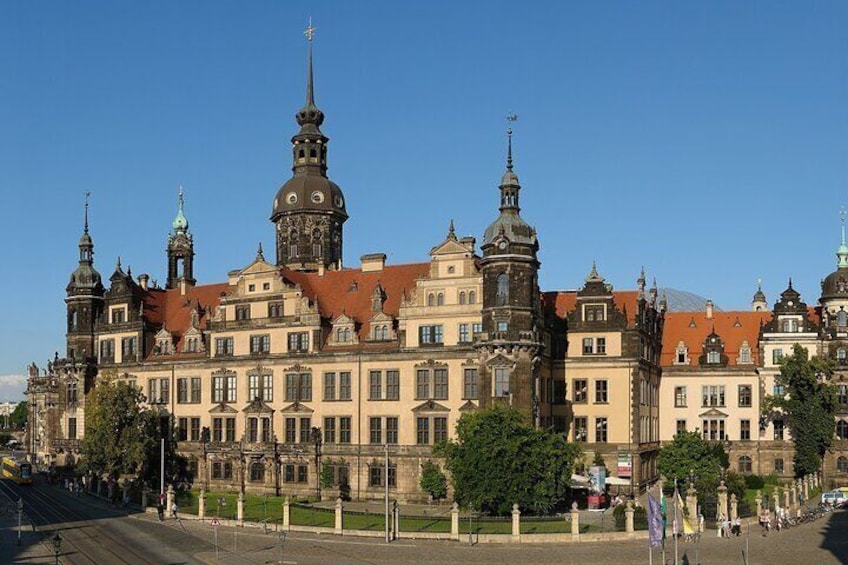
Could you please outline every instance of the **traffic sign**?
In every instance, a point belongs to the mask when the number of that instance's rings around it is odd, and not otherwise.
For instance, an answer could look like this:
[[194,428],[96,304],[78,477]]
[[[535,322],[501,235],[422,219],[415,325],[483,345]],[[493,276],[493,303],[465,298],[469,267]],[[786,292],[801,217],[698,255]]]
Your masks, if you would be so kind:
[[220,526],[220,523],[218,519],[217,518],[213,518],[211,521],[211,525],[214,527],[216,527]]

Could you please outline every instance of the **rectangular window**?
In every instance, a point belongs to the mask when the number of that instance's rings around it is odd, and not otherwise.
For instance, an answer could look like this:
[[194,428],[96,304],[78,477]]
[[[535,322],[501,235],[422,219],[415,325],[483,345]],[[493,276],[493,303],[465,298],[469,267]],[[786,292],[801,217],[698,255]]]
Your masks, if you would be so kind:
[[225,437],[227,442],[235,442],[236,438],[236,419],[231,417],[225,419]]
[[588,422],[587,417],[579,416],[574,418],[574,424],[573,437],[575,442],[586,442],[588,438],[587,439],[587,434]]
[[416,419],[417,425],[416,424],[417,436],[417,445],[425,445],[429,444],[429,423],[430,421],[428,417],[419,417]]
[[152,378],[148,380],[148,402],[151,404],[168,404],[170,400],[169,397],[169,378]]
[[772,353],[772,360],[773,364],[779,364],[780,362],[783,357],[782,349],[774,349]]
[[583,350],[583,354],[590,354],[594,353],[594,339],[590,337],[587,337],[582,339]]
[[844,384],[838,384],[838,402],[840,405],[844,405],[848,404],[848,385]]
[[478,372],[477,368],[465,368],[463,371],[463,399],[478,399]]
[[596,353],[599,354],[606,354],[606,342],[605,337],[598,337],[596,340]]
[[725,387],[722,385],[711,385],[709,386],[702,386],[702,407],[725,407]]
[[194,417],[190,419],[190,441],[196,442],[200,440],[201,429],[200,424],[200,418]]
[[134,357],[136,354],[136,337],[128,337],[122,339],[122,358],[124,359]]
[[566,404],[566,382],[560,379],[556,379],[552,381],[552,396],[551,400],[552,404],[561,405]]
[[386,370],[385,400],[399,400],[400,383],[399,382],[399,370]]
[[751,427],[749,419],[741,419],[740,422],[740,440],[751,440]]
[[676,420],[676,434],[683,433],[685,433],[687,429],[686,420],[684,419],[680,419]]
[[272,438],[272,422],[271,418],[267,417],[263,417],[261,420],[261,429],[260,440],[266,443],[270,443]]
[[473,335],[478,335],[483,333],[483,327],[482,323],[472,323],[472,331]]
[[268,304],[268,318],[279,318],[283,317],[283,302],[273,302]]
[[294,332],[288,334],[288,350],[291,352],[304,352],[309,350],[309,332]]
[[68,439],[73,440],[77,438],[77,419],[72,417],[68,419]]
[[295,481],[295,464],[285,464],[284,467],[284,482],[291,483]]
[[784,473],[784,460],[781,458],[775,458],[774,463],[774,467],[775,473],[780,474]]
[[584,379],[574,379],[573,401],[576,403],[586,403],[588,399],[588,380]]
[[725,419],[702,419],[702,433],[703,439],[713,441],[723,441],[726,439],[725,424]]
[[339,391],[338,400],[351,400],[351,372],[339,372]]
[[212,437],[213,441],[218,442],[223,441],[223,418],[213,418],[213,430]]
[[608,403],[608,380],[596,380],[595,383],[595,403],[603,404]]
[[774,434],[774,440],[784,440],[784,420],[776,420],[773,422]]
[[595,420],[595,439],[596,443],[606,443],[608,440],[608,422],[606,417],[596,417]]
[[784,385],[780,384],[775,384],[773,387],[773,395],[779,397],[783,397],[785,394],[785,389]]
[[420,369],[416,371],[416,399],[425,399],[429,398],[429,392],[430,386],[429,382],[430,378],[430,371],[425,369]]
[[447,441],[447,417],[435,417],[433,420],[434,439],[434,443],[437,443]]
[[235,317],[237,321],[250,320],[250,305],[244,305],[242,306],[235,306]]
[[426,325],[419,327],[419,343],[422,345],[439,345],[443,344],[443,325]]
[[125,309],[121,308],[117,308],[112,311],[112,319],[111,324],[119,324],[124,323],[125,319]]
[[470,324],[466,323],[460,323],[459,326],[459,343],[467,343],[471,342]]
[[250,335],[250,353],[253,354],[268,353],[270,350],[270,335]]
[[188,378],[177,378],[177,404],[184,404],[188,402]]
[[674,407],[687,407],[687,386],[676,386],[674,389]]
[[233,347],[233,337],[219,337],[215,339],[216,349],[216,356],[231,356],[234,354]]
[[336,374],[332,372],[324,373],[324,393],[323,400],[328,401],[332,401],[336,399]]
[[437,368],[433,370],[433,381],[434,385],[433,394],[433,398],[439,400],[448,400],[448,373],[447,368]]
[[178,441],[187,441],[188,437],[188,418],[182,417],[178,419]]
[[324,444],[336,444],[336,419],[332,417],[324,417]]
[[494,372],[494,396],[499,397],[509,396],[510,387],[510,370],[505,367],[495,367]]
[[201,403],[201,385],[202,381],[200,377],[190,377],[190,391],[189,402],[192,403]]
[[296,422],[296,418],[292,417],[285,417],[285,426],[284,430],[285,434],[285,443],[290,444],[296,443],[297,433]]
[[370,465],[369,468],[369,487],[383,487],[383,467],[378,465]]
[[311,418],[307,417],[302,417],[299,419],[300,429],[300,443],[305,444],[311,443]]
[[382,399],[382,372],[373,370],[369,372],[369,400],[378,400]]
[[286,373],[286,400],[291,402],[299,400],[309,402],[312,400],[312,394],[311,373]]
[[739,407],[752,407],[752,385],[738,385],[738,397],[739,395],[738,403]]
[[115,343],[113,339],[109,339],[100,341],[100,358],[101,362],[108,363],[114,362],[114,353]]
[[369,417],[370,427],[370,443],[373,445],[378,445],[382,444],[382,419],[379,417]]
[[387,417],[386,420],[385,431],[386,429],[386,444],[398,444],[398,435],[399,421],[397,417]]
[[301,464],[297,466],[297,483],[308,483],[308,465]]
[[351,417],[344,416],[339,418],[339,444],[351,444],[351,424],[352,420]]
[[258,418],[254,417],[251,417],[247,419],[248,426],[247,433],[247,441],[251,443],[256,443],[258,439],[259,431],[259,425]]

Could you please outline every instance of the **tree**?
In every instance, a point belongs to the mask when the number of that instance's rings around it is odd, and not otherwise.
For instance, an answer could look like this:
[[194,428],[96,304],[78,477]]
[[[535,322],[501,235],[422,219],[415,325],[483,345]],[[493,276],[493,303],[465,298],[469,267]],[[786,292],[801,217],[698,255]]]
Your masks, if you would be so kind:
[[807,349],[795,344],[792,355],[782,357],[780,371],[775,380],[776,384],[783,387],[785,394],[781,396],[769,396],[764,403],[764,414],[772,414],[773,408],[781,411],[793,438],[795,450],[794,471],[796,477],[818,472],[826,452],[832,445],[835,433],[835,414],[837,406],[837,396],[836,387],[830,381],[833,371],[833,362],[816,357],[810,358]]
[[580,449],[567,441],[564,435],[547,430],[537,430],[526,422],[520,412],[511,408],[496,407],[462,415],[456,426],[456,439],[437,446],[437,454],[445,456],[445,465],[450,474],[457,502],[463,506],[469,504],[486,513],[505,515],[510,512],[513,504],[517,504],[526,511],[538,514],[548,513],[559,504],[563,503],[570,485],[573,464],[580,454]]
[[447,478],[438,465],[430,461],[426,461],[422,466],[422,471],[420,481],[420,488],[431,496],[433,500],[440,500],[446,497],[447,493]]
[[20,401],[10,415],[10,424],[13,429],[24,429],[28,418],[28,405],[27,401]]
[[692,475],[697,476],[696,489],[700,482],[717,484],[727,458],[722,444],[718,443],[713,444],[703,439],[698,431],[684,431],[675,435],[672,441],[661,448],[658,457],[657,465],[660,473],[670,480],[674,479],[683,480]]
[[159,413],[141,406],[147,401],[139,388],[107,375],[98,380],[96,387],[87,395],[85,433],[80,445],[81,455],[79,469],[82,473],[92,473],[98,476],[107,476],[117,480],[121,475],[135,475],[139,480],[154,484],[159,482],[161,457],[160,452],[160,440],[165,438],[165,481],[180,486],[183,481],[188,481],[186,460],[176,455],[175,450],[176,442],[175,431],[168,418],[161,418]]

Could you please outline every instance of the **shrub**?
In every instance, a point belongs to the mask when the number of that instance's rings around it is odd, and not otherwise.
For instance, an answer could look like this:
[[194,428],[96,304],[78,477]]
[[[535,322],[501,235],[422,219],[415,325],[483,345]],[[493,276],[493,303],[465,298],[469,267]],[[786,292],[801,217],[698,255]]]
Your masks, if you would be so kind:
[[[648,527],[647,513],[645,508],[641,506],[634,506],[634,530],[646,530]],[[616,531],[624,531],[626,528],[626,516],[625,511],[626,507],[626,503],[622,504],[619,504],[614,508],[613,515]]]
[[745,488],[749,490],[759,490],[765,487],[765,483],[763,477],[756,475],[744,475]]

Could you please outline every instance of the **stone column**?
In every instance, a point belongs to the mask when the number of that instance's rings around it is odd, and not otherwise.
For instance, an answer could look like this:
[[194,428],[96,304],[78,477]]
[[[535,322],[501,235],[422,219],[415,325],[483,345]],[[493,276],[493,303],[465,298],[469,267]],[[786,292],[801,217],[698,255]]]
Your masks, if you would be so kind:
[[571,516],[571,533],[573,539],[579,539],[579,514],[577,502],[573,502],[570,514]]
[[517,504],[514,504],[512,508],[512,537],[514,541],[520,539],[520,517],[521,513]]
[[342,535],[343,531],[343,507],[342,500],[339,496],[336,501],[335,510],[335,514],[334,533],[338,535]]
[[237,525],[244,527],[244,502],[245,496],[243,491],[240,491],[237,498]]
[[697,499],[697,491],[694,487],[694,485],[690,483],[690,487],[686,490],[686,507],[688,512],[690,524],[694,527],[699,523],[699,515],[697,507],[698,502]]
[[777,513],[778,509],[780,506],[780,489],[779,487],[775,487],[772,497],[773,498],[774,508],[775,513]]
[[175,497],[175,493],[172,485],[168,485],[166,492],[166,505],[165,512],[167,516],[170,513],[174,503]]
[[291,503],[289,497],[285,497],[283,504],[283,523],[282,525],[283,531],[290,531],[290,505]]
[[784,509],[788,512],[790,509],[790,490],[788,486],[784,488],[783,487],[782,491],[784,502],[784,506],[783,504]]
[[728,507],[728,499],[727,488],[723,479],[717,489],[718,493],[718,509],[719,517],[729,518]]
[[635,531],[634,526],[634,510],[632,501],[628,500],[626,503],[625,514],[625,530],[628,534],[632,534]]
[[206,494],[205,489],[201,488],[199,493],[198,504],[198,517],[201,521],[205,519],[206,506],[206,502],[205,498]]
[[739,517],[738,512],[738,501],[736,497],[735,493],[732,493],[730,497],[730,519],[735,520]]
[[757,490],[757,493],[755,498],[756,508],[756,513],[758,520],[762,510],[762,494],[761,490]]
[[146,486],[142,488],[141,500],[141,506],[143,511],[147,508],[148,504],[148,498],[151,491],[148,487],[146,487]]
[[392,519],[392,539],[395,540],[399,538],[400,522],[400,509],[397,500],[393,500]]
[[455,501],[451,508],[451,539],[455,541],[459,541],[459,510],[458,505]]

